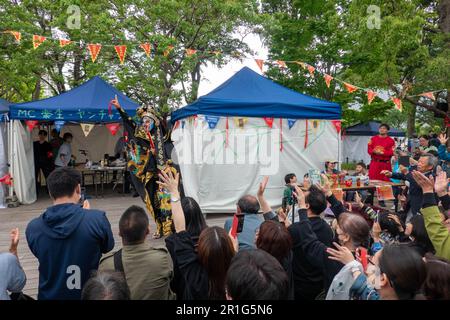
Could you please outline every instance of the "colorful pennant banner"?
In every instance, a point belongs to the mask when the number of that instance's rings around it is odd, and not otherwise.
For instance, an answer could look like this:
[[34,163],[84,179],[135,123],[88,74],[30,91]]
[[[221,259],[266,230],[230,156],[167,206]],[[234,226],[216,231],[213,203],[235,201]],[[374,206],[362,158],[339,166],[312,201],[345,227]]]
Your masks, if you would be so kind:
[[33,48],[36,49],[46,40],[46,37],[37,35],[33,35]]
[[80,125],[84,134],[84,135],[86,138],[94,127],[94,124],[86,123],[80,123]]
[[367,96],[368,104],[370,105],[375,97],[377,96],[377,93],[371,90],[368,90],[367,92]]
[[91,56],[91,59],[93,63],[95,62],[99,54],[102,47],[102,45],[98,44],[88,44],[88,49]]
[[144,51],[148,58],[149,56],[150,58],[151,48],[151,44],[149,43],[144,43],[140,44],[140,46]]
[[264,120],[268,127],[273,128],[273,124],[274,118],[272,117],[263,117]]
[[127,50],[127,46],[125,45],[118,45],[114,46],[116,52],[119,58],[121,64],[125,63],[124,62]]
[[220,119],[220,117],[218,116],[205,116],[205,120],[206,120],[210,129],[215,129]]
[[73,43],[73,41],[64,39],[60,39],[59,42],[60,47],[62,48]]
[[234,118],[235,125],[241,129],[243,129],[248,120],[248,118],[246,117],[241,117],[237,118]]
[[288,123],[289,130],[290,129],[295,125],[295,124],[297,120],[298,119],[287,119]]
[[60,132],[60,131],[64,125],[65,123],[65,121],[59,120],[55,121],[54,120],[54,125],[56,130],[59,132]]
[[333,80],[333,77],[327,74],[325,74],[324,77],[327,87],[330,88],[331,81]]
[[254,59],[259,68],[260,68],[261,72],[263,72],[263,68],[264,60],[262,59]]
[[112,135],[115,136],[117,133],[120,127],[120,123],[108,123],[110,124],[106,124],[106,126]]

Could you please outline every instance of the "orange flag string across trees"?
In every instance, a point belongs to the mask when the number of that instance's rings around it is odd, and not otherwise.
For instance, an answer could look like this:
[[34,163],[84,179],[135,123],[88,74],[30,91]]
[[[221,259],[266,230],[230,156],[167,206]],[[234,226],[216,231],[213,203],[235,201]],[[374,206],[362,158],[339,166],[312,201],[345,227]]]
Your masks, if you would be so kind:
[[116,52],[119,58],[121,65],[122,63],[123,65],[127,50],[127,46],[125,45],[117,45],[115,46],[114,47]]
[[46,37],[37,35],[33,35],[33,48],[36,49],[46,40]]
[[259,68],[260,68],[261,72],[263,72],[263,66],[264,60],[262,59],[254,59]]
[[61,48],[66,46],[72,43],[74,41],[64,39],[60,39],[59,42]]
[[140,44],[140,46],[144,51],[148,58],[149,57],[150,57],[151,50],[151,46],[150,43],[144,43]]
[[88,44],[88,49],[90,53],[92,62],[95,62],[100,52],[102,45],[98,44]]
[[333,79],[333,77],[327,74],[325,74],[324,77],[327,87],[330,88],[330,84],[332,79]]
[[368,104],[370,105],[375,97],[377,96],[377,93],[371,90],[368,90],[367,93]]
[[357,87],[348,83],[344,82],[344,85],[347,91],[350,93],[357,91],[358,89]]

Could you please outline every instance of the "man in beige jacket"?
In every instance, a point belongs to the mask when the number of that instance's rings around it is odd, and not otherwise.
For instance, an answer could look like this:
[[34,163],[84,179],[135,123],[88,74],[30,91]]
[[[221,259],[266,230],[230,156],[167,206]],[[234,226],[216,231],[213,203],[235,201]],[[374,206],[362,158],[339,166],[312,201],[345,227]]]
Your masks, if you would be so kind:
[[147,239],[149,232],[149,219],[144,209],[138,206],[130,206],[123,214],[119,222],[119,234],[122,239],[123,248],[102,258],[100,263],[99,270],[112,270],[123,272],[130,290],[132,300],[166,300],[175,299],[175,295],[170,288],[170,283],[173,277],[173,264],[167,249],[163,246],[159,247],[152,247]]

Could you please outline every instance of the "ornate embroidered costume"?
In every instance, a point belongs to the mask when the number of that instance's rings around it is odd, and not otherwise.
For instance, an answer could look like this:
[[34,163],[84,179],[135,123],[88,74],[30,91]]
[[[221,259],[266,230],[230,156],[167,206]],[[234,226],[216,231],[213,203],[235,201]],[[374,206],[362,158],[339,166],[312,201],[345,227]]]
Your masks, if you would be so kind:
[[141,123],[134,121],[122,108],[118,108],[120,114],[123,120],[125,130],[128,156],[129,160],[127,166],[131,174],[131,178],[134,185],[145,204],[148,211],[155,220],[157,227],[156,237],[165,236],[171,233],[172,227],[171,209],[170,202],[170,194],[161,189],[157,183],[158,179],[158,173],[163,170],[167,172],[169,170],[176,173],[176,169],[172,165],[169,154],[166,151],[165,144],[170,143],[164,135],[164,131],[159,119],[156,115],[151,107],[144,106],[137,109],[137,115]]

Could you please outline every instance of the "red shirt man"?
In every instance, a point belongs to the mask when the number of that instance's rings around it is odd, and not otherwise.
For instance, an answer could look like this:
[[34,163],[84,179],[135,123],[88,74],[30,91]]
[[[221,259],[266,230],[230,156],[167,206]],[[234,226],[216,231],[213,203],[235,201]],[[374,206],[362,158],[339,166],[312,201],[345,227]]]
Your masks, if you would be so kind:
[[369,178],[375,180],[380,180],[389,181],[390,179],[384,175],[381,174],[381,171],[385,170],[392,171],[391,164],[391,159],[395,146],[395,142],[392,138],[388,136],[388,132],[390,129],[387,124],[381,124],[379,128],[379,135],[373,136],[370,140],[368,144],[368,152],[371,157],[371,161],[369,171]]

